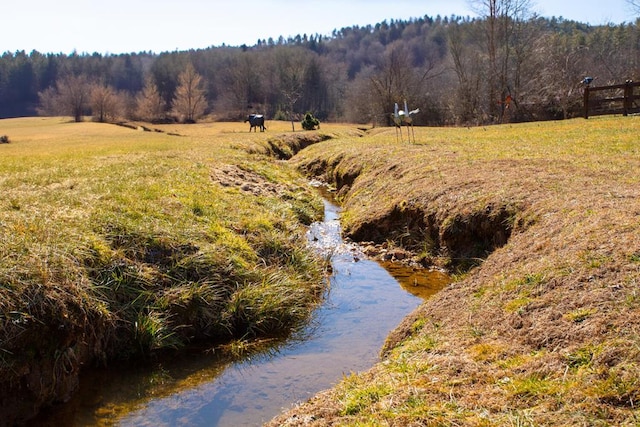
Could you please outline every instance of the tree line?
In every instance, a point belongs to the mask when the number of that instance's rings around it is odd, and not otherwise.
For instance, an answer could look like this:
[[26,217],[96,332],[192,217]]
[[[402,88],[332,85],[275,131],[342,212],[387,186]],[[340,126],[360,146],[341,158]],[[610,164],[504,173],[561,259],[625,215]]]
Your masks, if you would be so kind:
[[78,120],[90,115],[97,121],[137,120],[194,122],[206,116],[213,120],[240,120],[250,113],[261,113],[271,120],[299,118],[309,111],[319,120],[390,125],[394,102],[421,110],[413,123],[433,125],[478,124],[568,118],[581,115],[582,79],[590,75],[599,84],[612,84],[640,78],[640,22],[612,25],[593,26],[560,18],[545,18],[532,14],[527,0],[477,0],[478,17],[425,17],[342,28],[327,36],[309,35],[257,41],[253,46],[222,46],[196,50],[156,53],[146,52],[116,55],[7,52],[0,57],[0,117],[43,115],[65,115]]

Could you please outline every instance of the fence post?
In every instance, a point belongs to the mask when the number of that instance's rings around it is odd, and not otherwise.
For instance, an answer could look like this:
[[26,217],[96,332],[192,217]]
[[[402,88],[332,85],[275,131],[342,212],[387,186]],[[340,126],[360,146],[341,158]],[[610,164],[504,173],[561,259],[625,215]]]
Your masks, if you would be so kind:
[[589,112],[589,85],[586,85],[584,89],[584,97],[583,101],[584,105],[584,118],[588,120]]
[[628,79],[625,83],[624,89],[623,112],[623,116],[628,116],[629,110],[631,110],[633,102],[633,92],[632,81]]

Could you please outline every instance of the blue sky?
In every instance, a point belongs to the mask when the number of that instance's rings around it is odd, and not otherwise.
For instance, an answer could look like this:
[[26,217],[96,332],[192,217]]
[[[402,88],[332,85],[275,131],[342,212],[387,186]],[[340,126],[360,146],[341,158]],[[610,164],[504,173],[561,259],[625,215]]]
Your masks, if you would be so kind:
[[[159,52],[202,48],[224,44],[235,46],[243,44],[252,45],[259,39],[263,39],[294,36],[298,34],[330,34],[332,30],[355,25],[375,24],[384,20],[441,15],[475,16],[469,0],[302,0],[244,0],[235,2],[215,0],[157,0],[153,1],[129,0],[7,0],[2,7],[2,36],[0,40],[0,52],[23,50],[28,51],[37,50],[43,53],[123,53],[147,51]],[[610,23],[633,22],[636,16],[625,0],[530,0],[534,11],[543,16],[558,16],[596,25]]]

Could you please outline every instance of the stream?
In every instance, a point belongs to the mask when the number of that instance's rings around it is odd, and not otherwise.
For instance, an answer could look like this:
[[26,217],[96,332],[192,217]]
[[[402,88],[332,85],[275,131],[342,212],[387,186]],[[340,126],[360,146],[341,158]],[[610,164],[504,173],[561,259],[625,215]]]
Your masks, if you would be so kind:
[[339,382],[344,375],[369,369],[378,361],[378,354],[388,333],[424,300],[447,284],[449,280],[445,274],[393,264],[382,265],[365,257],[356,246],[342,241],[338,207],[325,198],[325,220],[312,225],[308,232],[309,243],[325,256],[330,257],[333,270],[326,300],[316,311],[313,320],[300,339],[288,341],[257,355],[238,361],[223,360],[214,353],[185,355],[148,368],[130,368],[99,371],[83,378],[78,393],[66,404],[44,411],[34,425],[99,426],[109,425],[134,426],[258,426],[294,405]]

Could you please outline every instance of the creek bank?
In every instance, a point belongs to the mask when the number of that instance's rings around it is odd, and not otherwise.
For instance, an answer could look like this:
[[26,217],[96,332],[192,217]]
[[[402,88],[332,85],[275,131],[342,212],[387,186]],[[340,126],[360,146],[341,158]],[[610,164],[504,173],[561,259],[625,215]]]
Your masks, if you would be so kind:
[[[335,384],[347,373],[369,369],[378,360],[378,353],[389,331],[425,299],[439,291],[449,281],[445,275],[393,263],[382,265],[365,256],[358,245],[342,239],[338,207],[325,200],[325,220],[310,225],[306,238],[310,247],[324,259],[330,259],[332,267],[326,298],[314,313],[312,322],[293,340],[276,343],[270,348],[266,348],[264,356],[254,352],[241,360],[215,362],[217,353],[164,361],[154,370],[142,369],[120,375],[113,371],[114,381],[89,381],[82,384],[79,397],[71,401],[71,408],[43,413],[41,427],[76,424],[75,420],[93,420],[92,424],[101,424],[105,419],[125,425],[166,425],[180,416],[181,423],[196,426],[255,426],[298,401]],[[95,396],[101,397],[98,403]]]
[[[231,167],[219,159],[210,160],[211,146],[195,162],[176,151],[169,160],[142,162],[140,168],[127,157],[126,171],[131,180],[146,180],[144,196],[133,193],[129,183],[105,184],[89,195],[97,200],[93,206],[75,215],[91,222],[65,231],[72,240],[50,247],[54,229],[45,231],[46,242],[31,234],[49,221],[67,225],[67,221],[37,217],[38,212],[26,204],[9,212],[15,217],[24,216],[18,233],[11,233],[11,221],[2,224],[3,244],[16,237],[15,246],[4,246],[0,276],[0,374],[0,426],[24,423],[46,406],[66,402],[77,390],[81,374],[95,367],[144,363],[196,347],[220,345],[238,340],[280,339],[305,324],[323,295],[322,266],[304,243],[305,226],[321,214],[321,203],[296,172],[281,162],[245,158],[230,160]],[[167,184],[163,179],[181,167],[165,173],[148,173],[147,165],[167,165],[180,157],[190,174]],[[76,187],[59,189],[73,199]],[[92,188],[83,179],[94,180],[94,176],[79,177],[83,187]],[[114,162],[120,157],[108,156],[104,162]],[[102,167],[102,157],[98,156],[97,164]]]
[[[391,201],[383,204],[378,203],[367,207],[344,226],[346,237],[362,245],[366,254],[382,261],[394,260],[406,263],[463,272],[479,264],[495,250],[505,245],[514,231],[520,231],[530,225],[520,217],[519,212],[523,208],[517,204],[500,201],[491,201],[472,210],[458,208],[450,210],[445,206],[426,203],[418,199],[408,200],[392,190],[382,188],[378,197]],[[363,183],[353,189],[354,184],[363,171],[361,164],[342,155],[338,155],[329,160],[312,156],[304,159],[294,159],[302,172],[320,181],[328,181],[335,189],[336,198],[343,202],[348,212],[354,203],[363,205],[359,198]],[[394,177],[385,175],[384,169],[376,178],[382,181]]]
[[318,131],[303,131],[305,132],[290,133],[277,135],[250,147],[245,150],[251,154],[261,154],[269,156],[279,160],[289,160],[299,152],[309,146],[333,139],[332,135]]
[[416,145],[390,144],[391,136],[365,141],[330,141],[322,147],[311,147],[292,159],[304,172],[335,184],[345,210],[345,234],[359,240],[401,247],[428,261],[440,262],[462,272],[458,279],[406,318],[383,349],[385,360],[366,373],[355,375],[270,422],[268,426],[388,425],[509,425],[525,423],[535,425],[636,425],[640,395],[640,353],[637,346],[640,323],[640,263],[638,170],[637,139],[631,140],[625,134],[637,131],[638,122],[612,120],[596,124],[572,122],[510,126],[473,130],[422,129]]
[[[291,209],[297,225],[307,225],[314,220],[312,201],[299,186],[287,186],[256,171],[244,162],[242,167],[235,164],[210,167],[210,184],[233,190],[237,188],[245,197],[260,201],[242,223],[193,236],[174,235],[174,229],[159,234],[111,217],[95,223],[95,237],[78,251],[83,255],[66,271],[54,272],[56,277],[44,277],[45,285],[36,284],[22,291],[22,300],[11,291],[4,307],[14,307],[0,316],[3,327],[1,367],[4,372],[0,394],[0,425],[19,423],[31,418],[45,406],[68,401],[77,390],[81,371],[115,363],[144,363],[164,353],[180,352],[186,347],[218,344],[240,339],[279,337],[298,327],[323,293],[319,286],[306,286],[300,290],[290,289],[297,282],[319,282],[320,271],[287,271],[308,268],[312,260],[305,257],[285,211]],[[285,159],[307,146],[332,138],[317,131],[273,137],[262,147],[255,146],[247,151]],[[200,224],[216,209],[203,203],[182,206],[174,193],[166,197],[172,207],[180,206]],[[226,254],[224,244],[238,241],[243,254]],[[283,214],[273,218],[263,212],[273,210],[274,204],[283,208]],[[256,291],[249,284],[274,285],[272,290]],[[148,134],[160,131],[136,125],[128,127]],[[262,313],[261,302],[281,301]],[[296,297],[306,308],[294,307]],[[259,267],[244,269],[259,259]],[[125,215],[127,207],[118,206],[118,212]],[[293,253],[297,266],[288,265]],[[215,242],[221,235],[227,240],[221,243]],[[256,215],[261,216],[255,224],[251,222]]]

